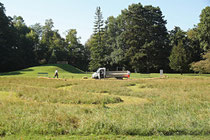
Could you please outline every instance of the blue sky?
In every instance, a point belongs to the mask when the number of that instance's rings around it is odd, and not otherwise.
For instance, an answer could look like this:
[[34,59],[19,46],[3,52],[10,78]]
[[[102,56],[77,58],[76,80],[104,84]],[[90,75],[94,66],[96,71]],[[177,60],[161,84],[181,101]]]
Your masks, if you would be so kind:
[[41,23],[43,26],[46,19],[53,19],[54,25],[54,29],[58,29],[60,33],[64,38],[65,34],[65,31],[69,29],[77,29],[78,34],[81,38],[81,43],[84,44],[93,32],[93,26],[95,11],[97,6],[101,6],[104,19],[110,16],[118,16],[124,8],[128,8],[129,5],[133,3],[140,3],[144,5],[148,5],[159,6],[165,17],[164,19],[168,21],[166,26],[168,30],[173,30],[174,26],[178,26],[186,31],[190,28],[193,28],[199,21],[199,16],[201,12],[206,6],[210,6],[210,0],[1,0],[0,2],[4,4],[6,11],[7,16],[13,16],[15,15],[23,17],[27,25],[32,25],[36,23]]

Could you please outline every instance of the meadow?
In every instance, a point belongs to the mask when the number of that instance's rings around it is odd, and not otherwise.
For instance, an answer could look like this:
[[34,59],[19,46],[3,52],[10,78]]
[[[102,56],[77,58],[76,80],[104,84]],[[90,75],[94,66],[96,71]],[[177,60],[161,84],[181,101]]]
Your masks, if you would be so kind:
[[[64,69],[60,67],[50,66],[46,66],[42,69],[35,67],[16,72],[6,73],[1,74],[0,79],[0,139],[94,139],[186,139],[209,139],[210,129],[210,79],[209,75],[198,76],[192,75],[167,74],[167,76],[161,78],[158,74],[132,74],[131,79],[118,80],[112,79],[99,80],[83,79],[84,76],[90,77],[91,74],[87,74],[81,71],[76,70],[72,72],[73,67]],[[37,74],[38,71],[48,71],[50,76],[53,74],[55,68],[59,68],[59,71],[64,78],[57,79],[38,77]]]

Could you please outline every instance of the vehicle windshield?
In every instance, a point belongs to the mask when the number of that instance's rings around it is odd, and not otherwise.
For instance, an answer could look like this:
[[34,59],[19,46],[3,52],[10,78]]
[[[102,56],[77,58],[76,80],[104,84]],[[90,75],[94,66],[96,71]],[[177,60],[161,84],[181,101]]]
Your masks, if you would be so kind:
[[100,71],[100,69],[98,69],[97,72],[98,74]]

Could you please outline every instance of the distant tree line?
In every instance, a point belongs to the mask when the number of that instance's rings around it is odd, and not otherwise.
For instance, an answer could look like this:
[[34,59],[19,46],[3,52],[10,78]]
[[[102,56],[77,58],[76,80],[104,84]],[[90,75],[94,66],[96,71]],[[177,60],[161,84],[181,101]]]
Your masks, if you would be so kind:
[[210,48],[210,7],[206,7],[202,12],[200,16],[200,23],[192,29],[185,32],[179,27],[175,27],[172,31],[167,31],[166,26],[166,22],[159,7],[147,6],[143,6],[139,3],[130,5],[128,9],[122,10],[121,14],[116,17],[111,16],[104,22],[101,9],[97,7],[95,15],[94,29],[94,33],[86,44],[90,51],[90,60],[89,67],[92,71],[100,67],[106,67],[110,69],[114,69],[117,67],[123,67],[132,71],[143,72],[158,72],[161,68],[168,72],[191,72],[194,68],[192,63],[203,59],[202,55],[204,55]]
[[89,56],[88,50],[80,43],[80,39],[77,35],[76,29],[69,29],[66,33],[65,38],[62,38],[58,31],[53,29],[54,25],[52,19],[46,19],[44,27],[38,23],[29,27],[25,24],[23,18],[20,16],[15,16],[12,18],[5,15],[5,9],[2,3],[0,3],[0,72],[4,72],[9,71],[21,69],[32,66],[43,64],[53,64],[59,61],[68,61],[70,64],[83,70],[87,70],[88,68]]
[[[86,71],[89,70],[93,71],[100,67],[105,67],[111,70],[115,70],[119,67],[138,72],[157,72],[161,69],[167,72],[181,72],[181,73],[194,71],[203,72],[210,72],[208,66],[210,43],[210,8],[209,6],[202,10],[200,17],[200,23],[186,32],[179,27],[175,27],[172,31],[167,31],[166,26],[166,22],[159,7],[148,6],[144,6],[139,3],[130,5],[127,9],[122,10],[121,14],[116,17],[110,16],[105,22],[103,18],[101,8],[97,7],[96,9],[93,33],[85,45],[81,45],[76,29],[72,29],[68,30],[65,38],[62,38],[58,31],[53,29],[54,25],[52,19],[45,20],[45,25],[43,26],[38,23],[29,27],[24,22],[23,18],[19,16],[14,16],[13,18],[5,16],[5,9],[2,3],[0,3],[0,71],[2,72],[20,69],[31,66],[50,63],[50,64],[55,63],[58,61],[67,61],[72,65]],[[206,65],[201,65],[205,62]]]

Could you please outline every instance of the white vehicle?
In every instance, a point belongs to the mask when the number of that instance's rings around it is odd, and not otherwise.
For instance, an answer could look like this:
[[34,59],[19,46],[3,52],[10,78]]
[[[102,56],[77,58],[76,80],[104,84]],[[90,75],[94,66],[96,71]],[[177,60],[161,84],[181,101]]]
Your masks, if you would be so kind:
[[115,78],[119,79],[128,78],[130,77],[130,71],[106,71],[106,68],[99,68],[96,72],[92,74],[92,78],[96,79],[111,78]]

